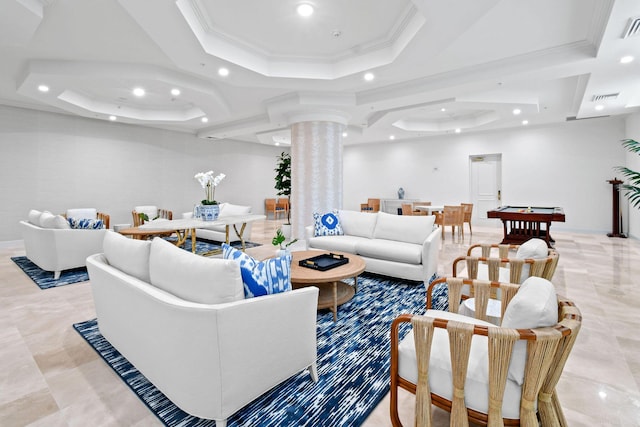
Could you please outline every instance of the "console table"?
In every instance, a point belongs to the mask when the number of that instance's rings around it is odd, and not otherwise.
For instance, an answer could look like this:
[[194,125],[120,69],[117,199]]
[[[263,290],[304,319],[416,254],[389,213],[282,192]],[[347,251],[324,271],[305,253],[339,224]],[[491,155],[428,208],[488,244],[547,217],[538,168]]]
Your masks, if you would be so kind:
[[380,199],[380,211],[392,214],[397,214],[403,203],[409,203],[411,204],[418,201],[418,199]]

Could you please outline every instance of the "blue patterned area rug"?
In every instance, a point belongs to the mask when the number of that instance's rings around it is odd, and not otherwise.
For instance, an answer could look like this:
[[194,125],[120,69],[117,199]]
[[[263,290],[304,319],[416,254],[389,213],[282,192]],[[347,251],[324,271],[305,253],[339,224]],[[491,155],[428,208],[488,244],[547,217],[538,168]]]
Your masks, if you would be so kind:
[[[62,271],[59,279],[54,280],[54,272],[42,270],[25,256],[11,257],[11,258],[35,284],[42,289],[47,289],[86,281],[90,280],[88,274],[86,267],[81,267]],[[198,253],[221,249],[221,243],[207,240],[196,240],[196,249]],[[191,251],[191,241],[189,237],[184,244],[183,249]],[[260,244],[252,242],[245,242],[245,248],[260,246]],[[231,246],[239,248],[241,243],[232,241]]]
[[[228,419],[228,427],[251,426],[271,427],[292,426],[310,426],[317,427],[356,426],[362,424],[367,417],[389,390],[390,346],[389,340],[390,326],[394,318],[401,313],[423,314],[425,310],[425,288],[423,284],[367,274],[363,274],[359,279],[358,291],[353,299],[338,307],[338,320],[334,323],[332,313],[326,310],[319,311],[317,321],[319,382],[314,385],[307,371],[301,372],[250,403]],[[192,427],[215,426],[215,421],[196,418],[185,413],[177,407],[159,391],[141,374],[100,334],[96,319],[74,324],[74,327],[163,423],[168,426]],[[406,328],[400,331],[402,336],[408,332]]]

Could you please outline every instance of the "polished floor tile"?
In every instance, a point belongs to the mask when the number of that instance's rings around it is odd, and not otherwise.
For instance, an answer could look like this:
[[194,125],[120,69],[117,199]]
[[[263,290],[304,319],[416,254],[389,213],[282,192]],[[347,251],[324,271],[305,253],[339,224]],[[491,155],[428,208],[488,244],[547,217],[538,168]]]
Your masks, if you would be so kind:
[[[96,317],[90,286],[87,282],[41,291],[9,258],[25,254],[21,243],[0,243],[0,426],[155,426],[161,424],[73,329],[71,324]],[[559,293],[573,300],[583,313],[583,326],[558,385],[558,391],[564,412],[570,426],[640,426],[640,316],[637,311],[640,303],[640,241],[633,239],[618,239],[596,234],[580,234],[555,231],[554,236],[561,259],[553,281]],[[440,252],[439,274],[450,275],[453,259],[465,253],[469,244],[501,240],[501,228],[474,226],[474,235],[466,233],[464,239],[453,239],[449,230]],[[282,221],[267,220],[253,225],[251,240],[266,244],[249,250],[256,258],[266,258],[275,254],[276,249],[269,243]],[[390,426],[388,394],[363,424],[368,427]],[[399,406],[403,425],[413,425],[414,396],[401,390]],[[435,426],[449,426],[449,416],[445,411],[435,410]],[[304,242],[292,246],[294,250],[304,248]]]

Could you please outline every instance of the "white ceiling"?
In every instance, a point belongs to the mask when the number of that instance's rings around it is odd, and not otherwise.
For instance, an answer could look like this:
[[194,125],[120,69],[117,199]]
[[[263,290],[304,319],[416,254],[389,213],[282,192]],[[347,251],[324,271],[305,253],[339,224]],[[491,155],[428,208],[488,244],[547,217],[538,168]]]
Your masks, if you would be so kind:
[[[630,22],[640,18],[640,0],[446,0],[90,0],[3,0],[0,22],[0,104],[65,113],[106,120],[113,114],[121,122],[193,133],[202,138],[224,138],[268,144],[289,140],[288,124],[301,120],[337,120],[347,124],[346,144],[422,138],[456,131],[467,132],[522,126],[525,119],[529,126],[600,116],[640,112],[640,34],[623,37]],[[315,13],[306,19],[296,15],[295,7],[303,1],[315,5]],[[132,94],[133,87],[143,87],[147,95],[139,99]],[[593,101],[594,95],[619,94],[612,99]],[[629,65],[618,62],[627,54],[636,57]],[[218,75],[220,66],[229,69],[228,77]],[[368,71],[376,77],[368,83],[362,77]],[[51,88],[46,94],[37,90],[42,83]],[[170,95],[171,88],[180,88],[180,96]]]

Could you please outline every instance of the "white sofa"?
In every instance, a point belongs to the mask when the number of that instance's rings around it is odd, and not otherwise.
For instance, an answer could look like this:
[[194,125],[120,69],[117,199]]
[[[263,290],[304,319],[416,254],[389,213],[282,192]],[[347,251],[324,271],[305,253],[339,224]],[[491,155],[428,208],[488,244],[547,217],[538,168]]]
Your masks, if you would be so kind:
[[31,261],[43,270],[54,272],[54,279],[58,279],[63,270],[86,266],[86,258],[90,255],[101,252],[105,229],[71,229],[68,222],[63,216],[31,209],[28,221],[20,221],[26,256]]
[[339,210],[338,216],[344,235],[314,237],[314,226],[305,227],[305,236],[307,249],[318,249],[328,251],[339,251],[356,254],[365,259],[366,265],[365,271],[411,280],[429,282],[437,272],[441,230],[434,227],[434,216],[400,216],[381,212],[373,213]]
[[241,408],[276,385],[302,370],[309,369],[313,380],[317,381],[316,360],[317,355],[316,330],[318,288],[309,287],[277,294],[245,299],[240,269],[236,261],[197,256],[159,238],[149,241],[128,239],[109,231],[104,238],[104,253],[89,256],[87,263],[100,331],[109,342],[178,407],[194,416],[215,420],[218,427],[226,425],[226,419]]
[[[198,238],[221,242],[225,242],[226,237],[225,226],[221,225],[207,229],[196,229],[196,237]],[[252,210],[251,206],[236,205],[224,202],[226,203],[220,203],[219,219],[228,216],[250,214]],[[251,235],[251,222],[246,224],[243,234],[244,241],[248,241]],[[230,228],[229,242],[241,240],[232,225]],[[190,218],[193,216],[193,212],[187,212],[182,215],[183,218]]]

